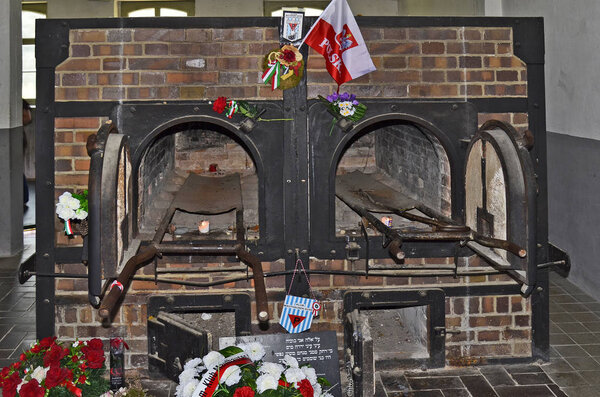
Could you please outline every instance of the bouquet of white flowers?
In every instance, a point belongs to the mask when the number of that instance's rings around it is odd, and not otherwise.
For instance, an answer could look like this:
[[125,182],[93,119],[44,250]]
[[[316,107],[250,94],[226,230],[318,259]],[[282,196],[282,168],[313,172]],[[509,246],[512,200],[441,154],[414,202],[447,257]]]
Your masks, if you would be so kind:
[[82,194],[66,192],[61,195],[57,204],[56,205],[56,212],[59,218],[61,218],[65,223],[65,233],[69,235],[73,234],[71,221],[74,220],[82,221],[86,219],[88,215],[88,193],[85,189]]
[[325,378],[317,377],[315,369],[308,365],[299,366],[298,361],[290,355],[285,355],[282,364],[261,361],[265,354],[265,348],[257,342],[228,347],[217,352],[212,351],[202,358],[196,358],[187,362],[183,371],[179,376],[179,384],[175,392],[176,397],[189,397],[201,395],[211,397],[334,397],[323,388],[331,385]]

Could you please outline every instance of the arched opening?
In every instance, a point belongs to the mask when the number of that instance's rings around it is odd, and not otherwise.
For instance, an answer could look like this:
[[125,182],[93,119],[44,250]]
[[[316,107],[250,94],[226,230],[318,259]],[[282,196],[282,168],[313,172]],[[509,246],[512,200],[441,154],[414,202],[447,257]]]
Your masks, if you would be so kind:
[[[373,189],[372,185],[360,186],[368,179],[373,180],[375,185],[385,185],[386,194],[400,203],[403,197],[418,202],[418,208],[409,210],[416,215],[451,217],[451,174],[449,158],[441,142],[431,130],[410,120],[388,120],[373,124],[359,132],[348,141],[338,162],[336,170],[336,186],[342,178],[354,191],[360,191],[367,201],[370,199],[369,189]],[[336,192],[335,212],[336,226],[336,236],[355,235],[359,233],[360,216],[339,198],[339,187]],[[425,226],[386,211],[380,214],[388,218],[393,228],[408,227],[420,228]],[[407,208],[393,208],[401,211]]]
[[[243,210],[243,222],[246,240],[254,240],[259,238],[259,195],[257,167],[245,143],[234,133],[228,129],[218,125],[201,121],[191,121],[173,125],[160,132],[145,149],[140,162],[138,177],[138,229],[141,236],[152,236],[170,204],[190,174],[222,180],[228,176],[239,175],[239,182],[235,188],[241,191]],[[176,210],[163,241],[190,240],[236,240],[236,210],[218,213],[219,197],[208,203],[200,190],[197,202],[202,202],[201,213]],[[225,190],[223,199],[228,198]]]

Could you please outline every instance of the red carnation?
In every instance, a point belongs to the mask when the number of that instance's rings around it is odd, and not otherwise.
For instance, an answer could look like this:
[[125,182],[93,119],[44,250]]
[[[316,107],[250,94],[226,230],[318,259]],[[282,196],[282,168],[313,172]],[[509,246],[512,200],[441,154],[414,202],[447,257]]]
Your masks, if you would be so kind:
[[93,338],[95,339],[92,339],[87,342],[87,346],[89,349],[96,350],[103,350],[103,341],[97,338]]
[[225,97],[218,97],[218,99],[214,102],[213,106],[213,110],[219,113],[223,113],[227,104],[227,98]]
[[42,349],[41,345],[39,343],[37,344],[36,344],[29,350],[33,353],[39,353]]
[[36,379],[32,379],[22,386],[19,392],[19,396],[24,397],[44,397],[45,392],[44,388],[41,387]]
[[4,380],[3,384],[2,393],[3,397],[13,397],[16,395],[16,391],[17,387],[21,382],[21,380],[18,373],[14,372],[11,376],[5,379]]
[[72,382],[69,382],[66,384],[66,388],[73,394],[77,397],[82,397],[82,391],[81,389],[76,387]]
[[59,365],[61,359],[67,355],[69,351],[60,347],[59,345],[52,345],[52,347],[44,354],[43,363],[46,368],[53,365]]
[[307,379],[302,379],[298,384],[298,388],[303,397],[313,397],[314,391],[314,390],[311,384]]
[[20,360],[21,361],[27,360],[26,359],[26,355],[23,353],[21,353],[19,358]]
[[48,348],[55,344],[56,337],[44,337],[39,343],[40,347],[47,349]]
[[87,361],[87,366],[92,369],[102,368],[103,365],[105,360],[104,353],[103,351],[93,350],[91,350],[85,353],[85,357]]
[[252,388],[248,386],[243,386],[245,387],[237,388],[234,393],[232,397],[254,397],[255,393],[252,389]]
[[85,383],[85,382],[87,379],[86,375],[82,375],[78,378],[77,383],[81,384]]
[[289,63],[294,62],[296,59],[296,54],[291,50],[283,50],[282,52],[282,56],[283,60]]
[[45,386],[49,389],[62,384],[67,379],[72,380],[73,374],[72,376],[72,371],[66,368],[62,368],[58,366],[52,366],[48,371],[46,375]]

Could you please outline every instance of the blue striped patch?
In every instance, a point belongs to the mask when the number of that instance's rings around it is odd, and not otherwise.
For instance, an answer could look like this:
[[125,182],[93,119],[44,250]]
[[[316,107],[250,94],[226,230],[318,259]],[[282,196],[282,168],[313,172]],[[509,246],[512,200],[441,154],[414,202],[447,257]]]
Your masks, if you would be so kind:
[[286,295],[282,312],[280,318],[280,324],[290,333],[299,333],[308,330],[312,324],[313,316],[313,305],[316,301],[312,299],[294,296],[290,295]]

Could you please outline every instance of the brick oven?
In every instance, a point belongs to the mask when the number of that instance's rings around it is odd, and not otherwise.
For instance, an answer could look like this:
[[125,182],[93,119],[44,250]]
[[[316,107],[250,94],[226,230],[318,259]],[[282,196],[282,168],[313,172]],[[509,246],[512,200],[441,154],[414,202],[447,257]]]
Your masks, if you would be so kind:
[[[298,295],[308,295],[307,278],[291,276],[299,259],[310,274],[310,283],[324,308],[310,330],[336,330],[340,349],[355,378],[369,388],[368,364],[436,367],[549,358],[548,264],[560,255],[547,241],[547,208],[542,19],[531,18],[357,18],[377,70],[342,86],[369,107],[364,119],[344,131],[336,126],[330,134],[331,116],[315,98],[336,90],[320,56],[309,51],[305,78],[298,87],[281,92],[260,83],[263,57],[278,45],[278,18],[173,18],[38,20],[37,71],[38,100],[36,169],[38,194],[37,337],[54,334],[64,339],[121,336],[129,342],[128,368],[162,365],[153,329],[175,322],[195,324],[207,343],[226,332],[236,334],[284,332],[277,323],[287,289]],[[177,211],[164,225],[160,220],[190,173],[213,177],[237,175],[243,210],[238,214],[225,209],[196,213]],[[205,247],[201,256],[175,249],[141,267],[111,315],[103,319],[95,307],[129,258],[150,244],[156,229],[167,230],[162,244]],[[90,241],[65,236],[53,207],[61,192],[88,188],[99,208],[90,221]],[[247,100],[266,110],[265,117],[292,120],[259,123],[250,131],[212,111],[211,102],[220,96]],[[259,322],[255,302],[256,282],[235,251],[218,252],[238,241],[263,267],[270,322]],[[390,350],[398,342],[367,328],[369,323],[396,329],[399,324],[409,324],[402,338],[411,342]],[[97,160],[88,156],[85,143],[92,134],[107,139]],[[197,317],[206,311],[218,317],[219,329],[210,329]],[[198,235],[197,224],[210,219],[211,233]],[[385,229],[377,220],[389,213],[393,227]],[[94,160],[104,168],[94,170]]]

